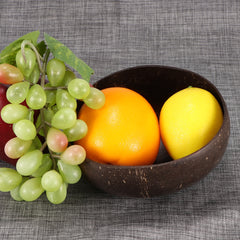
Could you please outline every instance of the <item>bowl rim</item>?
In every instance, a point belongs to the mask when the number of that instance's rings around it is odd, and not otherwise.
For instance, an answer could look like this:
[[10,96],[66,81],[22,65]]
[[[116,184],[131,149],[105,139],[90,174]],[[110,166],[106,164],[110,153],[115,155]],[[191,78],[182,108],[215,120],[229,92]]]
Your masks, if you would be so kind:
[[[93,85],[94,86],[105,79],[114,76],[114,75],[122,72],[140,69],[147,68],[157,68],[186,72],[202,79],[209,85],[213,88],[217,95],[220,101],[219,103],[220,103],[223,113],[223,122],[221,127],[214,137],[204,146],[196,151],[184,157],[174,160],[173,159],[169,161],[160,163],[155,163],[147,165],[116,165],[104,163],[102,163],[92,160],[88,158],[87,157],[85,161],[90,161],[91,163],[96,165],[100,167],[112,169],[134,169],[139,168],[137,169],[157,168],[160,166],[164,167],[171,164],[181,164],[181,163],[191,159],[193,155],[197,155],[206,148],[219,137],[220,133],[224,128],[229,129],[229,133],[227,137],[229,138],[230,132],[230,122],[229,115],[226,103],[222,95],[216,86],[210,81],[198,73],[195,72],[187,69],[171,66],[153,64],[155,65],[147,64],[145,65],[139,65],[122,69],[109,74],[102,78],[96,81]],[[161,144],[163,144],[162,141]]]

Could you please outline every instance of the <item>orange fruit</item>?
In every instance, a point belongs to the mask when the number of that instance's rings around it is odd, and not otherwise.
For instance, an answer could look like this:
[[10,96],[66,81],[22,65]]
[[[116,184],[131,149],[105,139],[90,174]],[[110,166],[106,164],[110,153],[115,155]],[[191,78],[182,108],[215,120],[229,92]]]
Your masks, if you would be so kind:
[[158,153],[160,142],[160,134],[158,120],[157,116],[149,102],[144,97],[132,90],[121,87],[110,87],[102,90],[105,96],[105,104],[102,108],[95,110],[88,107],[84,104],[81,108],[79,113],[78,118],[86,122],[88,129],[87,136],[76,142],[85,148],[87,156],[90,159],[98,162],[119,165],[145,165],[152,164],[155,160]]
[[207,144],[217,133],[221,127],[223,120],[223,114],[220,105],[214,96],[209,91],[195,87],[189,87],[178,92],[169,97],[162,107],[160,114],[160,124],[161,138],[165,147],[170,155],[175,160],[186,156],[198,150]]

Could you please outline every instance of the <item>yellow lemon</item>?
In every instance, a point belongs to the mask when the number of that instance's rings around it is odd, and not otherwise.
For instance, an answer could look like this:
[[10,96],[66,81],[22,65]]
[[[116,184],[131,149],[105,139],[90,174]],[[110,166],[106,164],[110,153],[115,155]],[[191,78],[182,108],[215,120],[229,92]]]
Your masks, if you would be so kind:
[[176,160],[192,153],[198,150],[207,144],[218,132],[223,122],[223,114],[220,105],[214,96],[209,91],[195,87],[189,87],[178,92],[169,97],[161,109],[159,120],[161,136],[163,144],[171,157]]

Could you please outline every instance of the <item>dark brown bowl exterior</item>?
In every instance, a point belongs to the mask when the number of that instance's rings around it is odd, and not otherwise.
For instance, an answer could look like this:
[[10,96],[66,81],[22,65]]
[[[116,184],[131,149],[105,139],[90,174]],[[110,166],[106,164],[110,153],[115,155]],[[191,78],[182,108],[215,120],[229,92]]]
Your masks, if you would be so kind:
[[95,87],[102,89],[115,86],[127,87],[141,94],[150,102],[158,116],[164,102],[174,93],[189,86],[198,87],[208,90],[214,95],[221,105],[224,115],[223,125],[216,136],[204,147],[192,154],[180,159],[174,161],[168,156],[164,150],[160,150],[155,164],[144,166],[119,166],[103,164],[87,159],[81,166],[84,173],[91,183],[100,189],[111,194],[115,195],[137,197],[152,197],[176,191],[192,184],[207,175],[218,163],[222,157],[226,149],[230,132],[230,122],[227,108],[223,98],[215,86],[203,77],[193,72],[186,70],[171,67],[154,65],[147,65],[130,68],[114,73],[96,82]]

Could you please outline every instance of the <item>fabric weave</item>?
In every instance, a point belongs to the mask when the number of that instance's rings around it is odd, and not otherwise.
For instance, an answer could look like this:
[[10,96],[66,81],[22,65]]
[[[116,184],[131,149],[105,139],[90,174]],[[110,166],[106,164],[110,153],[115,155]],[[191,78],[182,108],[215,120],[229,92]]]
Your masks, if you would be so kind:
[[[192,186],[175,193],[150,199],[137,199],[112,196],[96,189],[84,179],[77,184],[69,187],[67,200],[63,204],[54,206],[48,202],[43,195],[38,201],[32,203],[16,202],[10,198],[9,193],[0,193],[0,239],[77,239],[119,240],[146,239],[150,240],[163,239],[235,240],[240,238],[240,110],[239,106],[240,98],[240,2],[236,0],[211,0],[207,1],[193,0],[159,0],[136,0],[128,1],[100,0],[80,1],[76,0],[66,1],[54,0],[50,1],[44,0],[10,0],[0,2],[0,50],[16,39],[29,31],[40,30],[42,39],[44,31],[64,43],[78,56],[94,69],[95,73],[91,79],[92,83],[111,73],[121,69],[138,65],[153,64],[165,65],[183,68],[199,73],[216,85],[227,103],[231,121],[231,134],[228,146],[223,158],[216,168],[203,179]],[[0,167],[9,165],[1,162]]]

